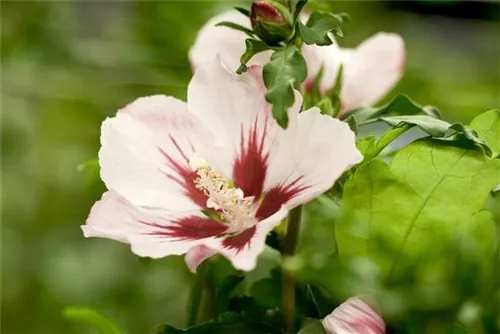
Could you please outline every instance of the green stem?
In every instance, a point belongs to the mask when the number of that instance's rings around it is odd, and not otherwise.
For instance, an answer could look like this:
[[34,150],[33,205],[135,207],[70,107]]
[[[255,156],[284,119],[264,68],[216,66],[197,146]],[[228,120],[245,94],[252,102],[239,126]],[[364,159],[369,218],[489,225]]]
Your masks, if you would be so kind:
[[[294,333],[295,315],[295,281],[292,277],[283,272],[282,277],[282,310],[287,330],[287,333]],[[299,233],[302,214],[302,207],[300,206],[290,211],[289,215],[286,234],[283,240],[282,251],[282,256],[284,257],[294,255]]]
[[198,266],[196,275],[193,282],[189,296],[187,308],[187,327],[190,327],[196,325],[197,319],[202,298],[203,294],[204,287],[208,269],[208,263],[203,263]]

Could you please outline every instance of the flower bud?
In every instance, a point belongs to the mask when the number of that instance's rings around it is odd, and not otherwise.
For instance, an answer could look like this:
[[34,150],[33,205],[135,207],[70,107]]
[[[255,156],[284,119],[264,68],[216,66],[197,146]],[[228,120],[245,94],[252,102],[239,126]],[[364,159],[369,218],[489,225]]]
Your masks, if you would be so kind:
[[252,3],[251,10],[251,17],[250,15],[253,30],[262,40],[268,43],[276,43],[284,41],[290,37],[293,31],[293,24],[290,12],[286,7],[275,1],[271,1],[256,1]]

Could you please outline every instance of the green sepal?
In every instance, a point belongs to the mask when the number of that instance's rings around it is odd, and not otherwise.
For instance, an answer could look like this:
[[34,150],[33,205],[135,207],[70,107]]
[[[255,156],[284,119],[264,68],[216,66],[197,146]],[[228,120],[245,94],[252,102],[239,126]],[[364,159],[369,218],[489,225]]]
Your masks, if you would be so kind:
[[252,30],[245,27],[236,23],[231,22],[227,21],[223,21],[218,23],[214,26],[222,26],[227,27],[243,32],[249,36],[250,37],[255,37],[255,33]]
[[232,7],[236,10],[244,15],[248,17],[250,17],[250,10],[247,9],[242,7],[236,6],[237,7]]

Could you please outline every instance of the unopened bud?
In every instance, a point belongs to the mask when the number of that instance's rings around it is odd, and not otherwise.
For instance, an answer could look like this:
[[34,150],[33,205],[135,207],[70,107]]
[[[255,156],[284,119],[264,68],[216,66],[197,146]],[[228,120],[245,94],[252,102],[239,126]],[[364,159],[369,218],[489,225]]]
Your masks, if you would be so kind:
[[275,1],[256,1],[252,3],[251,10],[251,21],[254,32],[264,41],[270,43],[276,43],[287,40],[293,32],[293,24],[290,12],[286,7]]

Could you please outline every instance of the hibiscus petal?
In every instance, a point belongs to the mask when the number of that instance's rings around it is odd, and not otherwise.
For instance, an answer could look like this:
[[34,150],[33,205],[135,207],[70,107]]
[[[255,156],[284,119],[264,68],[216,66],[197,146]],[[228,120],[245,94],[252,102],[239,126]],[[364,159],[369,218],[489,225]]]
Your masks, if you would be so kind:
[[184,254],[193,248],[211,240],[227,230],[227,226],[206,217],[197,211],[174,212],[161,210],[154,210],[138,207],[130,202],[115,191],[111,190],[103,194],[103,198],[94,205],[86,223],[82,228],[85,237],[97,237],[108,238],[131,244],[132,251],[139,256],[157,258],[173,255]]
[[322,324],[327,334],[385,334],[385,324],[383,320],[377,312],[373,310],[370,306],[360,299],[356,297],[349,299],[338,307],[330,314],[323,319]]
[[188,251],[185,257],[185,262],[189,269],[192,273],[196,273],[196,270],[199,265],[206,259],[217,253],[217,252],[203,245],[201,245],[193,248]]
[[[272,116],[271,107],[265,100],[260,72],[255,67],[248,73],[237,75],[227,70],[218,58],[214,58],[211,62],[199,68],[196,72],[188,88],[188,103],[190,111],[198,115],[208,125],[212,132],[217,134],[216,149],[201,155],[209,161],[212,167],[227,178],[232,179],[237,187],[242,189],[246,196],[259,196],[262,192],[267,172],[270,154],[279,138],[285,131],[277,123]],[[289,109],[289,115],[290,123],[294,123],[303,100],[297,92],[294,106]]]
[[[211,18],[199,31],[194,44],[189,51],[189,57],[192,67],[196,68],[208,60],[210,60],[219,54],[233,71],[239,67],[241,55],[246,51],[245,40],[248,36],[243,32],[228,27],[220,26],[216,26],[216,24],[225,21],[233,22],[250,29],[250,20],[242,14],[234,10],[232,10]],[[249,61],[248,65],[262,65],[268,61],[272,53],[271,51],[266,51],[256,55]]]
[[102,126],[101,142],[102,146],[98,156],[101,167],[101,176],[108,188],[115,190],[136,205],[179,210],[190,210],[206,206],[206,196],[196,188],[193,182],[197,175],[189,168],[188,159],[193,153],[212,142],[212,136],[202,125],[196,116],[188,112],[186,103],[174,98],[159,95],[138,99],[119,111],[115,117],[106,119]]
[[249,271],[255,268],[259,254],[263,251],[267,234],[275,227],[280,224],[283,219],[287,216],[288,212],[285,208],[281,208],[271,216],[252,227],[236,235],[230,236],[223,238],[216,238],[206,244],[211,248],[217,250],[217,252],[229,259],[235,268],[240,270]]
[[302,49],[303,55],[306,61],[308,69],[308,75],[305,84],[306,89],[311,90],[313,83],[321,68],[323,65],[323,74],[320,83],[320,91],[324,93],[331,89],[335,84],[339,68],[343,58],[342,52],[335,42],[333,44],[326,46],[308,45],[304,45]]
[[404,41],[399,35],[390,33],[379,33],[362,42],[353,52],[344,66],[343,79],[343,84],[341,95],[343,110],[347,110],[372,105],[387,93],[399,80],[403,72],[405,60],[405,56]]
[[363,157],[356,148],[355,135],[346,123],[334,118],[321,114],[318,108],[312,108],[299,114],[297,123],[280,139],[280,143],[269,162],[268,175],[265,185],[267,192],[256,215],[263,220],[284,204],[289,210],[314,198],[330,188],[337,179],[345,170],[361,161]]

